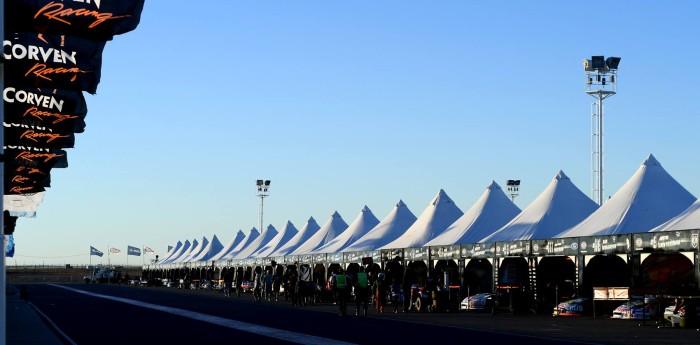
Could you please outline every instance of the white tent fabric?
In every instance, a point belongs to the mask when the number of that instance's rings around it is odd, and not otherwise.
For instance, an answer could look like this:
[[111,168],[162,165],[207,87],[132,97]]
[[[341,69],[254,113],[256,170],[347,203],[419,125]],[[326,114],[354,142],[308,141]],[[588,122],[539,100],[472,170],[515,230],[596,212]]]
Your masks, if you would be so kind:
[[413,248],[420,247],[424,245],[446,230],[448,226],[455,222],[459,218],[463,215],[463,212],[457,207],[449,196],[441,189],[414,223],[400,237],[388,244],[382,247],[382,249],[402,248]]
[[246,237],[242,230],[239,230],[231,241],[226,244],[217,254],[210,258],[210,260],[220,260],[224,256],[228,254],[236,248],[236,246],[240,244]]
[[227,254],[221,257],[220,260],[225,260],[232,259],[242,250],[243,250],[260,236],[260,233],[254,226],[247,235],[244,240],[239,243],[236,247]]
[[326,223],[312,236],[295,250],[290,254],[295,255],[308,254],[319,248],[329,242],[348,227],[348,225],[336,210]]
[[379,223],[379,221],[369,208],[365,205],[356,218],[345,230],[326,244],[314,251],[314,253],[331,253],[342,252],[347,247],[366,234]]
[[185,260],[190,257],[190,256],[195,250],[199,250],[201,245],[201,242],[200,242],[195,239],[194,238],[189,248],[183,252],[180,256],[172,261],[170,262],[175,263],[179,263],[186,262]]
[[427,243],[426,246],[445,245],[475,243],[496,231],[506,224],[521,212],[521,211],[503,191],[499,185],[493,180],[481,196],[471,208],[461,217],[451,225],[443,233]]
[[563,171],[559,172],[540,195],[525,209],[507,224],[492,234],[484,238],[479,242],[509,241],[535,239],[547,239],[553,237],[565,229],[577,224],[596,210],[598,205],[573,184]]
[[320,230],[320,227],[314,218],[310,217],[302,228],[298,232],[298,233],[287,242],[278,249],[268,255],[269,257],[280,256],[288,255],[294,251],[308,240],[315,234]]
[[700,200],[698,200],[680,214],[664,223],[649,231],[651,232],[670,231],[683,230],[696,229],[700,229]]
[[359,251],[375,250],[395,240],[403,234],[418,218],[411,212],[403,201],[399,201],[386,217],[367,233],[345,249],[344,250],[348,252]]
[[176,251],[167,259],[162,261],[161,264],[167,264],[171,263],[182,255],[184,252],[189,250],[191,246],[191,242],[187,239],[180,248]]
[[183,244],[181,241],[178,241],[176,245],[168,251],[160,261],[159,264],[164,262],[170,258],[173,254],[179,251]]
[[243,249],[236,254],[233,258],[236,259],[246,259],[250,257],[256,251],[266,244],[276,236],[278,232],[274,226],[270,224],[256,239]]
[[557,237],[595,236],[646,232],[678,215],[695,202],[696,198],[675,180],[661,165],[653,155],[649,155],[630,179],[608,200],[595,212],[578,224],[567,230],[560,233]]
[[251,257],[268,257],[272,253],[279,249],[283,246],[289,241],[299,232],[293,224],[289,220],[283,228],[277,235],[266,244],[261,247],[252,254]]
[[203,237],[198,246],[194,248],[188,256],[188,257],[180,261],[182,262],[192,262],[194,258],[200,254],[209,244],[209,240],[205,237]]
[[223,246],[219,240],[216,235],[213,235],[212,240],[204,247],[200,253],[192,258],[189,262],[196,262],[209,261],[215,255],[220,252],[223,248]]

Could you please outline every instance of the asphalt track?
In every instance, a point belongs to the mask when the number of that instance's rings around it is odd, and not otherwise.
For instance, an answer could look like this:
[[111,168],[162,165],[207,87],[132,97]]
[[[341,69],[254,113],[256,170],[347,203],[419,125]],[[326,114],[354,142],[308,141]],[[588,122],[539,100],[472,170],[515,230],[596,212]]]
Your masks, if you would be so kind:
[[159,343],[182,344],[198,344],[227,341],[273,344],[293,343],[334,345],[391,343],[396,344],[420,344],[440,342],[461,343],[476,341],[503,344],[700,344],[700,332],[694,329],[659,328],[651,322],[646,322],[586,317],[554,317],[546,315],[511,315],[503,312],[494,316],[484,312],[379,314],[371,308],[369,317],[338,316],[337,307],[330,304],[319,304],[309,307],[294,307],[286,301],[255,303],[250,294],[228,298],[219,293],[201,290],[183,290],[160,287],[142,287],[89,284],[71,284],[59,285],[31,284],[27,286],[31,302],[54,324],[68,344],[146,344]]

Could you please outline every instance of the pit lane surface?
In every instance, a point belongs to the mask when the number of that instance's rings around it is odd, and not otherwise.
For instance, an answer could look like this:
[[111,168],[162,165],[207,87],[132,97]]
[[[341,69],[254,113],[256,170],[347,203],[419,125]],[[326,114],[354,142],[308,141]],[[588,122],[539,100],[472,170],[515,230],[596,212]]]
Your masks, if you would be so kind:
[[601,320],[609,329],[607,335],[602,328],[589,330],[571,327],[568,320],[552,323],[552,317],[536,318],[463,313],[440,314],[414,313],[385,315],[380,317],[372,309],[368,318],[351,316],[338,317],[335,306],[327,304],[304,308],[293,307],[287,302],[274,302],[254,303],[249,294],[240,297],[226,298],[216,292],[92,284],[68,284],[63,287],[48,285],[27,285],[30,300],[77,344],[137,344],[150,343],[197,344],[226,340],[262,342],[266,344],[289,343],[322,343],[330,345],[336,342],[371,344],[389,341],[402,344],[431,343],[438,341],[486,341],[498,343],[535,344],[652,344],[677,343],[685,337],[684,344],[697,343],[698,333],[687,330],[654,330],[650,327],[636,327],[627,321],[626,328],[632,327],[633,337],[625,333],[622,320],[612,320],[618,324],[611,324]]

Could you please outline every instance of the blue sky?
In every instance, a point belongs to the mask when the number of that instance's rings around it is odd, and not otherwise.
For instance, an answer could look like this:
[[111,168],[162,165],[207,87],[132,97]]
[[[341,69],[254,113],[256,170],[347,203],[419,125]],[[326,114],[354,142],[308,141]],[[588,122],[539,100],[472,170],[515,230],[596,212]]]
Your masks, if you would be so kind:
[[[149,246],[162,256],[170,244],[215,235],[225,244],[239,231],[259,227],[259,199],[255,195],[255,179],[272,179],[271,195],[265,199],[265,222],[280,230],[288,219],[299,229],[311,215],[322,225],[336,209],[349,224],[366,204],[381,221],[401,198],[417,217],[442,187],[465,213],[493,179],[503,187],[506,179],[523,180],[517,206],[524,209],[562,169],[586,195],[591,190],[591,97],[585,94],[582,60],[592,55],[621,56],[617,95],[605,102],[605,195],[611,195],[630,178],[650,152],[666,170],[695,196],[700,195],[696,136],[700,121],[698,23],[699,4],[694,1],[607,1],[604,7],[559,1],[517,2],[421,1],[214,1],[200,7],[190,2],[148,0],[138,29],[109,41],[104,51],[101,83],[95,96],[86,95],[89,109],[86,132],[76,136],[76,148],[68,150],[69,169],[52,169],[52,184],[34,219],[19,219],[15,236],[17,253],[7,264],[87,264],[90,245],[106,251],[108,247]],[[112,263],[126,263],[125,254],[111,257]],[[108,260],[92,256],[92,263]],[[130,264],[142,259],[129,257]]]

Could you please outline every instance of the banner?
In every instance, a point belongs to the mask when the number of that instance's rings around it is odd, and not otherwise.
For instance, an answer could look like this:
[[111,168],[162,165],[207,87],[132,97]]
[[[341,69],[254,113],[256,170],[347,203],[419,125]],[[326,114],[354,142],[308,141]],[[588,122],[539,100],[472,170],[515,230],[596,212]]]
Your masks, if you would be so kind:
[[17,217],[23,217],[32,218],[36,217],[36,212],[38,205],[42,203],[44,198],[45,192],[38,193],[29,194],[3,195],[3,203],[4,211],[8,211],[10,216]]
[[63,34],[83,37],[94,40],[111,40],[113,36],[134,30],[140,22],[141,13],[144,5],[144,0],[75,0],[71,1],[53,0],[13,0],[5,2],[5,13],[10,14],[5,17],[5,31],[33,31],[48,34]]
[[6,86],[3,92],[5,122],[37,127],[45,127],[54,132],[68,133],[84,133],[87,110],[86,101],[81,91],[76,91],[22,87]]
[[17,165],[21,165],[47,171],[52,168],[68,168],[67,154],[65,150],[58,149],[42,148],[28,146],[8,145],[4,145],[4,151],[6,163],[13,163]]
[[46,127],[30,126],[19,124],[3,122],[5,143],[15,145],[23,145],[40,147],[45,148],[72,148],[75,144],[75,135],[71,132],[66,132],[62,133],[53,131]]
[[118,254],[121,252],[119,249],[111,247],[109,250],[111,252],[109,253]]
[[48,173],[44,173],[37,169],[19,166],[14,170],[5,169],[4,180],[4,195],[21,194],[33,194],[41,192],[50,187],[50,176]]
[[6,79],[10,82],[8,84],[34,87],[83,91],[95,94],[100,79],[102,56],[105,43],[71,36],[37,34],[28,32],[18,32],[14,33],[6,32],[7,37],[3,41],[3,51]]
[[141,254],[141,249],[140,249],[136,247],[128,246],[127,255],[138,256],[142,255]]
[[102,252],[91,246],[90,249],[90,254],[91,256],[94,255],[101,257],[103,256],[103,252]]
[[144,254],[153,253],[155,252],[149,247],[144,247]]
[[14,239],[13,235],[9,235],[8,238],[7,244],[5,250],[6,257],[13,257],[15,252],[15,246]]

